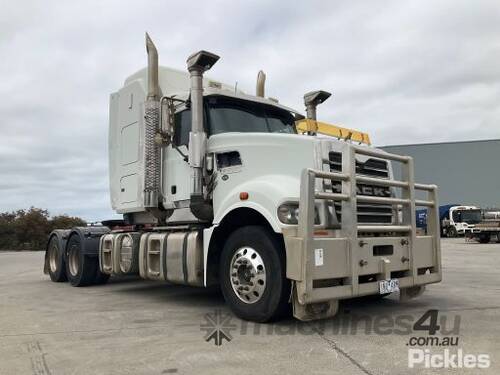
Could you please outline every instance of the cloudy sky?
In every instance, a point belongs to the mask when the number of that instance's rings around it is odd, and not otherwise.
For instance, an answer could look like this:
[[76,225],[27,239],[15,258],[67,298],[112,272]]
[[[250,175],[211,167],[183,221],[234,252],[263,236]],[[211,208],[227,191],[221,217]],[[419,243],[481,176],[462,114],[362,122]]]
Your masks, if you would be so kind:
[[315,89],[331,90],[335,96],[319,108],[319,116],[322,120],[368,131],[376,145],[500,138],[500,3],[496,1],[300,1],[292,6],[290,1],[199,1],[0,1],[0,211],[36,206],[49,209],[52,214],[65,213],[95,220],[112,216],[108,194],[107,145],[108,95],[120,87],[127,76],[145,65],[144,31],[148,31],[159,48],[161,64],[184,69],[186,57],[195,50],[204,49],[220,54],[221,59],[210,73],[213,78],[229,83],[238,82],[238,88],[253,93],[257,71],[262,68],[267,74],[267,95],[279,98],[283,104],[302,110],[302,93]]

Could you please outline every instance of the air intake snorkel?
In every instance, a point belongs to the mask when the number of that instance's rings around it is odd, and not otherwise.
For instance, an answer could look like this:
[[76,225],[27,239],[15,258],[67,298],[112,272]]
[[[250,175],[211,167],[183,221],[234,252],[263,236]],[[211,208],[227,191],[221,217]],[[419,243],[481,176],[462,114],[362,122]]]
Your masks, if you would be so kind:
[[220,56],[204,51],[200,51],[190,56],[187,60],[187,65],[190,76],[190,94],[192,121],[192,125],[189,137],[189,163],[193,171],[192,178],[192,187],[190,199],[190,208],[194,216],[200,220],[205,221],[211,221],[213,218],[213,210],[212,205],[205,201],[203,193],[203,165],[206,152],[206,145],[207,137],[203,123],[203,73],[211,68],[218,60]]
[[[304,103],[306,107],[306,115],[307,119],[313,120],[315,123],[317,119],[317,106],[327,100],[331,95],[331,93],[325,91],[319,90],[320,91],[315,91],[304,94]],[[310,135],[315,135],[316,131],[308,131],[307,134]]]

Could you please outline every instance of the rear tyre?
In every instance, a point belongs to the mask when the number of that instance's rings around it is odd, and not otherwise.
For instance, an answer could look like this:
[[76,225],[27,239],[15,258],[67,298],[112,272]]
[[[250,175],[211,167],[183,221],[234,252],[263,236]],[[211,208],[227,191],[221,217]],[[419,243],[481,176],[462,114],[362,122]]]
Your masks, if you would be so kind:
[[94,258],[96,261],[96,273],[93,284],[100,285],[105,284],[108,282],[110,275],[108,274],[102,273],[99,268],[98,259],[99,258]]
[[258,322],[265,322],[286,316],[290,311],[289,296],[290,298],[291,283],[286,277],[285,263],[283,246],[273,233],[261,226],[245,226],[234,231],[227,240],[221,255],[219,274],[222,292],[226,301],[234,314],[243,319]]
[[60,247],[59,242],[57,236],[54,235],[50,240],[47,250],[48,264],[48,268],[50,279],[54,282],[63,282],[67,281],[66,268],[63,251]]
[[485,244],[490,242],[490,235],[488,234],[483,234],[479,236],[479,241],[481,244]]
[[77,234],[70,237],[67,246],[67,252],[66,271],[68,279],[71,285],[77,287],[90,285],[94,282],[97,270],[96,257],[92,258],[84,255],[82,251],[80,238]]
[[453,238],[457,237],[457,232],[456,228],[451,226],[452,227],[449,227],[447,232],[448,236],[448,237]]

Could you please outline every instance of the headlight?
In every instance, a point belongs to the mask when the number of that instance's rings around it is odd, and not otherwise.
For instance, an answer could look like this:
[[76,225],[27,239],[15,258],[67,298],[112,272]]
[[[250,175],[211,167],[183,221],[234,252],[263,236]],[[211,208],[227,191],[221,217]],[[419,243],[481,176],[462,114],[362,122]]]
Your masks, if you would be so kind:
[[[278,218],[281,222],[285,224],[296,225],[298,224],[299,212],[299,207],[298,203],[285,203],[278,207],[277,214],[278,214]],[[314,222],[316,225],[320,224],[319,210],[315,206],[315,218]]]

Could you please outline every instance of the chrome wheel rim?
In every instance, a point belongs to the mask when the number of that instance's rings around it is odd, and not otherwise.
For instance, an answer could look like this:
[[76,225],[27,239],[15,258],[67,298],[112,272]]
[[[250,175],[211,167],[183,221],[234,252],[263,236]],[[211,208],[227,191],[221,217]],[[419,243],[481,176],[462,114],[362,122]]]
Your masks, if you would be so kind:
[[229,272],[231,285],[237,297],[242,301],[247,304],[255,303],[261,299],[266,287],[266,271],[264,263],[259,253],[254,249],[250,247],[242,247],[237,250],[233,256],[230,264],[230,268]]
[[54,245],[50,247],[49,256],[49,266],[52,273],[58,272],[57,271],[58,249],[57,245]]
[[79,253],[76,247],[72,247],[69,254],[68,265],[69,263],[69,270],[72,276],[76,276],[78,275],[79,265]]

